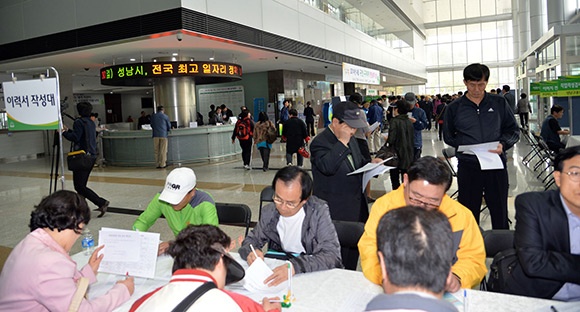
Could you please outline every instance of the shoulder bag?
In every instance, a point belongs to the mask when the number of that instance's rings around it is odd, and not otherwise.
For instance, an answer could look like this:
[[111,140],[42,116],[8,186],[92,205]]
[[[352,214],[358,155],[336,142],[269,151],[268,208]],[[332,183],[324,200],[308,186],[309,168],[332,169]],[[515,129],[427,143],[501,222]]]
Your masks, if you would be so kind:
[[266,135],[266,142],[270,144],[274,143],[277,139],[277,132],[275,126],[270,122],[269,121]]
[[212,282],[207,282],[202,285],[196,289],[179,303],[175,308],[173,308],[171,312],[184,312],[188,310],[195,302],[196,301],[208,291],[214,288],[216,288],[216,285]]
[[[86,153],[84,150],[77,150],[67,154],[67,166],[70,171],[80,171],[84,170],[85,171],[90,169],[94,166],[94,161],[91,155]],[[81,120],[83,124],[84,130],[84,135],[86,142],[86,146],[89,147],[89,142],[87,128],[86,124]]]
[[386,142],[379,150],[376,155],[376,157],[384,160],[390,158],[392,158],[391,159],[384,163],[384,165],[397,168],[399,164],[399,161],[398,154],[394,146],[390,145]]

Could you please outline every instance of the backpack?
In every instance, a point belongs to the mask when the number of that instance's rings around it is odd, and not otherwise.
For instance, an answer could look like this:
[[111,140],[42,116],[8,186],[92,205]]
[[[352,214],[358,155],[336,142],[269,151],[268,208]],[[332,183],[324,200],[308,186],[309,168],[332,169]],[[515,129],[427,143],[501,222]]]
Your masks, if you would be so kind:
[[267,129],[266,136],[266,142],[270,144],[274,143],[277,139],[277,131],[275,127],[271,124],[270,124]]
[[515,249],[508,249],[498,253],[494,256],[492,264],[490,266],[490,272],[487,284],[487,289],[488,291],[504,293],[513,293],[508,290],[509,286],[508,284],[508,280],[512,280],[511,275],[514,269],[519,263],[517,258],[517,254]]
[[250,137],[250,128],[246,120],[239,120],[236,125],[236,137],[240,140],[248,140]]

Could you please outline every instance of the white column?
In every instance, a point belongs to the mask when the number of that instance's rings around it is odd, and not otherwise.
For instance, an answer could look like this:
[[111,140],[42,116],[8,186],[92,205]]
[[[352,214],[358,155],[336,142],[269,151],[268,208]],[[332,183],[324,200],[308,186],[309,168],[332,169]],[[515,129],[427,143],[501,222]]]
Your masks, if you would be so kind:
[[548,29],[550,29],[556,25],[561,25],[565,23],[564,14],[564,0],[548,0],[547,3],[547,11],[548,25]]
[[535,43],[545,32],[545,26],[544,9],[542,5],[542,0],[530,0],[529,7],[530,5],[530,25],[531,43]]
[[519,55],[523,54],[529,49],[531,45],[530,28],[530,15],[529,4],[528,0],[519,0],[518,16],[519,28]]

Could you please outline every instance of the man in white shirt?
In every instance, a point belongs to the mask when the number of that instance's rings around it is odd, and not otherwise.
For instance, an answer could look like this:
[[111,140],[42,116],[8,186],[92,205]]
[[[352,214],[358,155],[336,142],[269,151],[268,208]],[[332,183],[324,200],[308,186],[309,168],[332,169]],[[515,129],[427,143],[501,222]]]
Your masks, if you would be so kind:
[[[340,247],[336,231],[331,219],[328,206],[326,202],[312,195],[312,180],[309,174],[301,168],[294,166],[287,166],[276,173],[272,185],[274,189],[273,203],[264,207],[258,224],[244,240],[239,250],[239,255],[251,265],[257,258],[272,257],[288,260],[292,263],[293,274],[324,270],[343,267],[341,259]],[[287,265],[282,265],[273,269],[274,273],[263,282],[274,287],[288,279]],[[263,253],[262,249],[267,243],[269,252]],[[255,253],[251,251],[255,248]]]

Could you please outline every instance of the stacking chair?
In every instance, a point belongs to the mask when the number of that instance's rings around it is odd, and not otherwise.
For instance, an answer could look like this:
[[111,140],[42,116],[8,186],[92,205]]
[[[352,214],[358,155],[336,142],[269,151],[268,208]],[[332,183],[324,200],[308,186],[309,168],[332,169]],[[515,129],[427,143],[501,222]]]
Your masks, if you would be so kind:
[[[457,173],[453,165],[450,160],[455,157],[455,150],[452,146],[447,148],[442,149],[442,153],[451,171],[453,177],[457,179]],[[458,190],[457,190],[449,197],[456,199],[457,193],[458,195]]]
[[245,236],[247,236],[251,225],[251,209],[247,205],[243,204],[221,203],[216,203],[216,207],[218,216],[219,224],[227,225],[232,226],[240,226],[246,228],[245,232]]
[[341,248],[341,252],[342,262],[345,268],[349,270],[355,270],[356,272],[359,257],[358,242],[364,231],[364,223],[360,222],[332,220],[336,230]]
[[[484,240],[484,244],[486,252],[486,258],[494,258],[499,252],[514,248],[514,231],[502,229],[503,230],[489,230],[483,231],[482,235]],[[485,276],[480,286],[480,290],[487,290],[487,282]]]
[[259,218],[258,221],[261,217],[261,213],[263,205],[263,202],[273,202],[274,190],[272,187],[273,186],[267,186],[261,191],[260,196],[259,214]]

